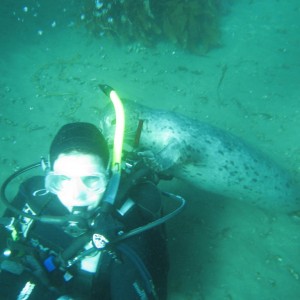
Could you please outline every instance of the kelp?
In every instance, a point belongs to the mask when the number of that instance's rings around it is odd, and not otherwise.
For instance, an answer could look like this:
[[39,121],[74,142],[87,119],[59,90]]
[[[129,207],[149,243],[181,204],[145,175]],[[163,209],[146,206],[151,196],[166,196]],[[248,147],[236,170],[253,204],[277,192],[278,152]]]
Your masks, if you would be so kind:
[[112,0],[95,1],[89,0],[85,0],[85,7],[88,27],[95,33],[100,36],[104,35],[112,37],[122,43],[128,43],[137,42],[147,46],[153,46],[160,41],[169,41],[182,48],[197,53],[206,51],[220,44],[220,23],[221,13],[220,0]]

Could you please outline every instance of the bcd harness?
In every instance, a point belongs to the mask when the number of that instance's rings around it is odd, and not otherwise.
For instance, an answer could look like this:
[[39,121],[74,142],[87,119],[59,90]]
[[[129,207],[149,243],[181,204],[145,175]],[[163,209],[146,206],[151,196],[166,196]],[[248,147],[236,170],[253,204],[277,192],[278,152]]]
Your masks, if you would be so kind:
[[[157,299],[151,276],[145,265],[136,252],[131,247],[121,242],[127,238],[122,229],[118,224],[113,224],[112,228],[108,227],[112,222],[111,210],[110,212],[98,210],[93,216],[87,216],[85,212],[76,212],[84,216],[77,224],[71,223],[71,227],[77,226],[80,222],[81,232],[65,250],[58,254],[50,253],[43,262],[44,267],[49,273],[58,270],[64,273],[63,277],[65,281],[71,280],[73,276],[71,271],[73,266],[77,264],[87,257],[93,255],[99,252],[103,253],[116,263],[121,263],[120,254],[127,257],[138,272],[143,280],[148,295],[152,295],[153,299]],[[10,259],[12,269],[22,261],[20,254],[27,258],[30,257],[34,258],[31,245],[29,245],[23,237],[16,237],[16,231],[20,231],[22,225],[22,234],[29,231],[35,221],[22,217],[18,219],[7,218],[3,219],[7,229],[11,231],[12,237],[9,241],[8,245],[11,251],[19,254],[14,259],[13,255]],[[117,196],[115,204],[119,215],[124,215],[134,204],[132,199],[128,198],[128,194],[132,187],[143,181],[149,181],[157,183],[157,179],[151,171],[143,166],[135,165],[135,172],[126,175],[122,180]],[[32,197],[34,203],[30,203],[26,205],[26,210],[38,216],[47,204],[53,198],[49,195],[43,195],[48,199],[45,201],[36,201],[36,197]],[[100,265],[94,277],[103,277],[106,272],[105,268],[110,267],[107,261],[104,265],[100,260]],[[46,272],[39,271],[39,280],[45,284],[50,285]],[[112,234],[111,229],[117,230],[117,235]],[[137,234],[133,230],[129,236]],[[98,229],[101,228],[101,233]],[[91,286],[93,281],[90,281]]]

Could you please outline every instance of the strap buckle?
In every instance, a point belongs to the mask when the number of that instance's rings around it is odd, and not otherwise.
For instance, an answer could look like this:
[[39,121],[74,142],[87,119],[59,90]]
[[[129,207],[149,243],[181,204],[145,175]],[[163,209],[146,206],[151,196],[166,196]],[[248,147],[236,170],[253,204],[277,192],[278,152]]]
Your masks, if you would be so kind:
[[106,246],[109,242],[103,235],[96,233],[94,234],[93,235],[92,240],[93,244],[96,249],[102,249],[106,247]]

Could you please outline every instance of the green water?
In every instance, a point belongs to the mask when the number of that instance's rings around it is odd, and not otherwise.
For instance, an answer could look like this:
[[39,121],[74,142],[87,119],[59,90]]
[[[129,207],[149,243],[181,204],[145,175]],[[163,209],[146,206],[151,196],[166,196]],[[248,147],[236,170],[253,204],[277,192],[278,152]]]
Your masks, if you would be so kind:
[[[156,47],[149,48],[137,43],[122,45],[100,34],[96,37],[88,28],[83,1],[7,1],[2,1],[0,15],[1,56],[0,61],[1,78],[0,127],[0,178],[1,182],[16,169],[39,160],[40,156],[47,156],[51,139],[58,128],[65,123],[77,120],[99,123],[98,112],[109,102],[98,89],[97,83],[106,83],[117,89],[121,97],[132,99],[152,107],[175,111],[220,127],[241,137],[268,155],[289,172],[299,183],[300,159],[299,128],[300,68],[300,24],[299,20],[300,6],[298,1],[237,1],[221,17],[221,46],[211,50],[204,55],[194,55],[166,41],[158,43]],[[202,192],[182,182],[176,180],[162,185],[166,189],[184,195],[188,201],[187,209],[168,224],[171,267],[169,286],[169,299],[203,299],[207,300],[236,299],[296,300],[300,298],[300,267],[299,218],[260,209],[237,201]]]

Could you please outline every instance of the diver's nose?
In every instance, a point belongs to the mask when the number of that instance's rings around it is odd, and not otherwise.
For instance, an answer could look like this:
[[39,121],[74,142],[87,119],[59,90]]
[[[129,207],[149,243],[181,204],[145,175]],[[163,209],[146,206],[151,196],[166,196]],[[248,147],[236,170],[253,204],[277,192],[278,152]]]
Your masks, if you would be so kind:
[[72,184],[71,188],[72,194],[72,198],[75,199],[79,199],[84,200],[86,197],[86,190],[85,186],[81,180],[80,178],[72,178],[71,184]]

